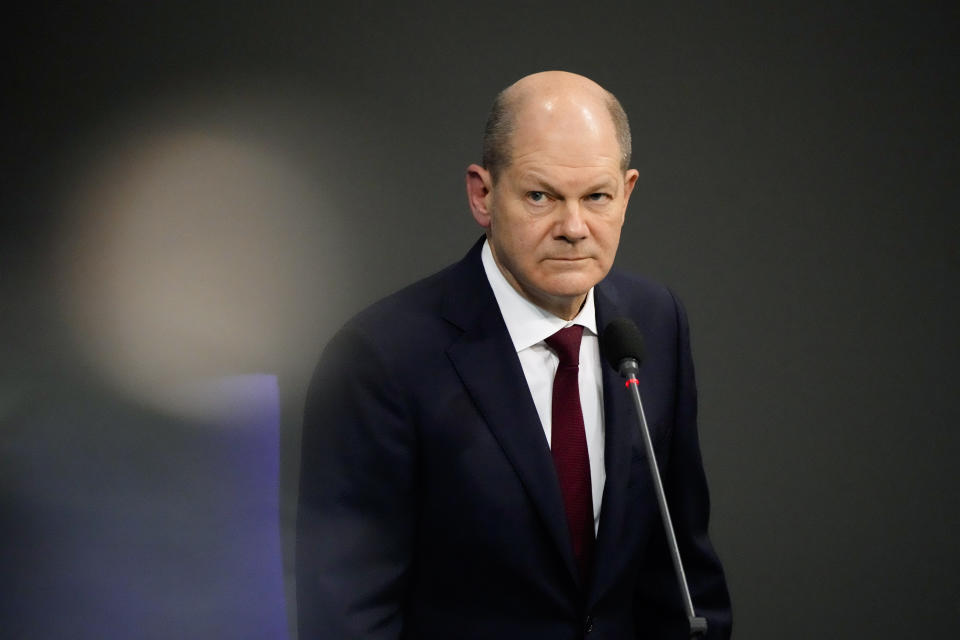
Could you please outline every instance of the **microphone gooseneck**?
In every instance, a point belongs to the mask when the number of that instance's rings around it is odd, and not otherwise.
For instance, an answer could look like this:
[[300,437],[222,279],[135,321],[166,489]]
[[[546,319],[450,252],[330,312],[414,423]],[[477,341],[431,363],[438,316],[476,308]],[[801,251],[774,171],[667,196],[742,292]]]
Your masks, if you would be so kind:
[[689,627],[690,638],[703,638],[707,631],[707,622],[705,618],[696,616],[689,590],[658,466],[638,387],[639,367],[643,360],[645,353],[643,336],[630,318],[620,317],[610,322],[603,331],[600,340],[602,352],[610,365],[622,376],[627,379],[626,387],[634,403],[653,485],[667,539],[670,554],[681,593]]

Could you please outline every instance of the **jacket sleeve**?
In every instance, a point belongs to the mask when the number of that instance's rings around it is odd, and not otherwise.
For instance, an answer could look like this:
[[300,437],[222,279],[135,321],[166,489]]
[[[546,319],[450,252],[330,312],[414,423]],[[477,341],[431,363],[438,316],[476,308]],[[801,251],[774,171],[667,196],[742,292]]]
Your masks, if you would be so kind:
[[[722,567],[709,539],[708,530],[710,505],[706,479],[701,458],[697,428],[697,396],[688,325],[685,312],[679,301],[673,296],[677,325],[677,378],[673,429],[668,446],[657,456],[664,458],[658,462],[684,568],[696,614],[707,619],[709,640],[724,640],[730,637],[732,625],[731,604]],[[661,525],[651,540],[638,583],[636,614],[638,638],[685,639],[689,637],[688,625],[664,532]]]
[[403,398],[375,346],[361,331],[347,328],[338,333],[325,350],[309,387],[303,424],[296,538],[296,582],[299,636],[300,640],[361,638],[377,639],[398,638],[402,627],[402,601],[411,559],[416,508],[414,485],[415,435]]

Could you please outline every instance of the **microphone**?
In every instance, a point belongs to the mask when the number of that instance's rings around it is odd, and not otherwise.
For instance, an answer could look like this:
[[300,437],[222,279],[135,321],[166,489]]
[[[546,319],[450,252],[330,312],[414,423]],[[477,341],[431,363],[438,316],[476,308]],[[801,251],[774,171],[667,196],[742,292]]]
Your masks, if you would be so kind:
[[675,572],[680,589],[688,624],[691,639],[705,637],[707,630],[707,622],[705,618],[696,616],[693,605],[663,487],[638,387],[639,368],[644,358],[645,352],[643,336],[632,320],[625,317],[619,317],[610,322],[603,331],[601,337],[601,350],[610,365],[622,376],[627,379],[625,386],[633,399],[654,488]]
[[611,366],[622,376],[635,378],[639,372],[639,366],[645,357],[645,350],[643,336],[630,318],[621,317],[615,319],[608,324],[601,335],[601,351]]

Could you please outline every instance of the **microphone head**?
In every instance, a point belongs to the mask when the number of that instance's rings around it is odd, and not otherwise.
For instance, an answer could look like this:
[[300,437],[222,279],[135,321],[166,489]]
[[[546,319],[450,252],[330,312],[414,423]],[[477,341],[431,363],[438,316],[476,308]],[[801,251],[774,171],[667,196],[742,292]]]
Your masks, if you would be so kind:
[[643,336],[633,321],[625,317],[620,317],[611,321],[601,333],[601,351],[614,370],[621,371],[621,363],[627,359],[634,359],[638,366],[642,363],[645,353]]

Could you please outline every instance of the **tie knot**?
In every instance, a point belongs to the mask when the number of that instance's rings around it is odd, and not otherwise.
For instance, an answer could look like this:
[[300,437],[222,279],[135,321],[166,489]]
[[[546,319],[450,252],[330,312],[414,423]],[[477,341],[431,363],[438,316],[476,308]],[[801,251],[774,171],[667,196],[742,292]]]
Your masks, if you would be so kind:
[[545,340],[548,346],[555,351],[559,359],[559,367],[571,366],[579,367],[579,354],[583,328],[582,325],[572,325],[557,332]]

